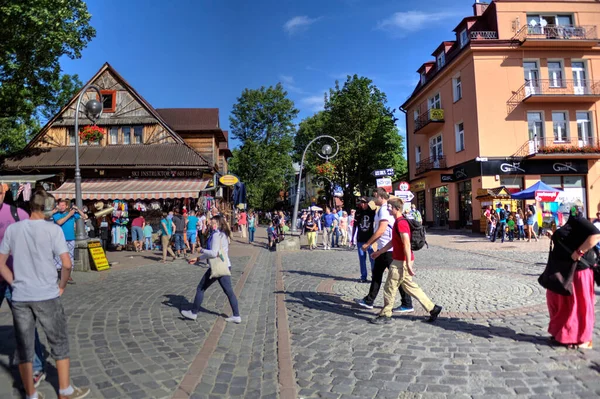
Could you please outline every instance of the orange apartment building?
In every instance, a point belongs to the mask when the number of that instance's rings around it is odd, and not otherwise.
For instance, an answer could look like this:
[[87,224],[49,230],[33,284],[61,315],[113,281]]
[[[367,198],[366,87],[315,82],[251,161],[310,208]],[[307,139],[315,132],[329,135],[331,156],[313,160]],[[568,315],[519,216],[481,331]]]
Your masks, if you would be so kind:
[[508,192],[518,191],[540,180],[551,186],[565,190],[561,195],[562,207],[580,199],[585,205],[587,216],[593,218],[600,209],[600,49],[597,26],[600,22],[600,1],[495,0],[489,4],[477,3],[473,6],[474,15],[463,19],[454,30],[455,40],[442,42],[432,54],[435,60],[425,62],[418,70],[420,82],[401,108],[406,114],[408,163],[412,191],[415,195],[413,202],[423,211],[428,225],[455,228],[470,228],[479,232],[483,203],[476,197],[484,191],[504,186]]

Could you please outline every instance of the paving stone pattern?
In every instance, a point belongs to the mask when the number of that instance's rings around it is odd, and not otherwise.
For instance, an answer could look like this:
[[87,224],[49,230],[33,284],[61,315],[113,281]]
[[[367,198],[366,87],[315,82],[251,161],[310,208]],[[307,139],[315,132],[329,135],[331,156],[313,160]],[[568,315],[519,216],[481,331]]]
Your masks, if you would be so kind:
[[[370,311],[357,307],[351,300],[352,296],[362,297],[367,293],[369,285],[356,283],[359,273],[356,253],[347,251],[305,251],[284,256],[283,261],[290,329],[292,334],[292,353],[300,397],[345,398],[489,398],[515,396],[537,398],[600,397],[600,356],[597,350],[588,351],[570,350],[550,345],[547,332],[548,316],[544,306],[533,311],[528,305],[534,303],[545,304],[544,292],[536,287],[536,279],[544,266],[535,264],[544,257],[544,250],[513,252],[510,248],[484,256],[449,247],[433,246],[417,253],[417,280],[437,303],[450,310],[479,309],[479,317],[448,317],[444,311],[435,324],[425,323],[422,315],[396,315],[391,325],[376,326],[368,323],[378,310]],[[330,281],[331,292],[326,291],[324,281]],[[491,309],[502,310],[505,303],[508,311],[486,312]],[[524,312],[518,312],[520,301]]]

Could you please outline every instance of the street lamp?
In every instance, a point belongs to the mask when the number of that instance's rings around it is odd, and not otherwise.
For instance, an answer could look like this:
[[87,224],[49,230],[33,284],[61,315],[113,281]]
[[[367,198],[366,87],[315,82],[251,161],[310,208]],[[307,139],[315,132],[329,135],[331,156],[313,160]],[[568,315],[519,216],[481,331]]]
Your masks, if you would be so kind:
[[[84,112],[87,118],[91,120],[95,124],[102,114],[103,104],[102,95],[99,88],[93,85],[86,85],[81,91],[76,104],[75,119],[75,175],[75,196],[77,208],[81,210],[83,207],[82,200],[81,177],[81,173],[79,159],[79,116],[80,108],[83,97],[89,89],[95,90],[99,96],[99,100],[91,99],[84,105]],[[88,238],[83,219],[80,218],[76,220],[76,241],[83,241]]]
[[311,144],[320,139],[326,138],[333,140],[336,146],[336,150],[332,156],[333,149],[331,145],[327,144],[323,145],[321,149],[322,154],[320,153],[316,153],[319,157],[327,161],[331,158],[335,157],[339,151],[339,144],[335,138],[331,136],[327,135],[322,135],[317,137],[308,143],[304,150],[300,166],[298,180],[296,197],[295,201],[294,210],[292,217],[292,232],[297,232],[297,217],[299,205],[300,189],[301,185],[303,164],[305,159],[306,153]]

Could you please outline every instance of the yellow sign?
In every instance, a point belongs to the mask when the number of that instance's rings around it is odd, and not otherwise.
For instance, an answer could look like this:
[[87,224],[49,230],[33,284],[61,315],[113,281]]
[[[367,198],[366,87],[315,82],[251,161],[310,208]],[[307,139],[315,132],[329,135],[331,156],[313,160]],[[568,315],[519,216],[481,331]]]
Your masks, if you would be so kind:
[[444,111],[443,109],[439,109],[433,108],[429,110],[429,112],[430,120],[435,121],[443,121],[444,119]]
[[96,241],[90,241],[88,244],[88,248],[89,252],[94,264],[94,266],[97,271],[101,271],[106,270],[110,268],[110,266],[100,242]]
[[412,192],[413,191],[417,191],[424,190],[425,188],[425,181],[423,180],[422,180],[415,182],[411,183]]
[[230,175],[223,175],[219,180],[220,183],[227,186],[231,186],[236,184],[239,180],[236,176]]

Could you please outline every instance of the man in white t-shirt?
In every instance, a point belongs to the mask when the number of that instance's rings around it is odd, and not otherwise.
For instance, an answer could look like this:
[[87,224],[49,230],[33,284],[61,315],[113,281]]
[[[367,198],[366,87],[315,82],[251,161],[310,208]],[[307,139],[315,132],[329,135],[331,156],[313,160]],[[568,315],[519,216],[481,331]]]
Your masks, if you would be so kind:
[[[45,210],[51,211],[55,205],[54,198],[42,190],[34,194],[30,203],[31,209],[30,219],[17,222],[7,228],[0,247],[0,273],[4,279],[12,287],[12,309],[20,375],[28,399],[35,399],[43,397],[36,390],[34,385],[32,363],[34,355],[34,341],[36,322],[40,324],[45,333],[51,348],[51,353],[55,360],[58,374],[59,399],[78,399],[87,396],[91,390],[76,388],[70,384],[69,370],[70,366],[67,321],[60,299],[70,276],[72,265],[67,243],[60,227],[46,220]],[[56,255],[62,263],[61,281],[57,283],[58,274],[54,260]],[[12,272],[6,265],[9,255],[13,255],[13,268]]]
[[[395,221],[394,217],[390,213],[387,206],[387,201],[390,195],[382,188],[378,188],[374,194],[374,199],[375,203],[379,208],[375,214],[374,223],[374,233],[370,239],[362,246],[363,251],[368,251],[369,247],[377,241],[377,248],[384,248],[392,238],[392,231]],[[361,299],[355,300],[360,306],[371,309],[381,287],[383,274],[393,261],[392,248],[386,253],[382,254],[375,259],[374,267],[372,273],[372,279],[368,295]],[[399,286],[399,290],[402,299],[401,306],[393,311],[402,313],[415,312],[412,303],[412,298],[405,293],[403,289]]]

